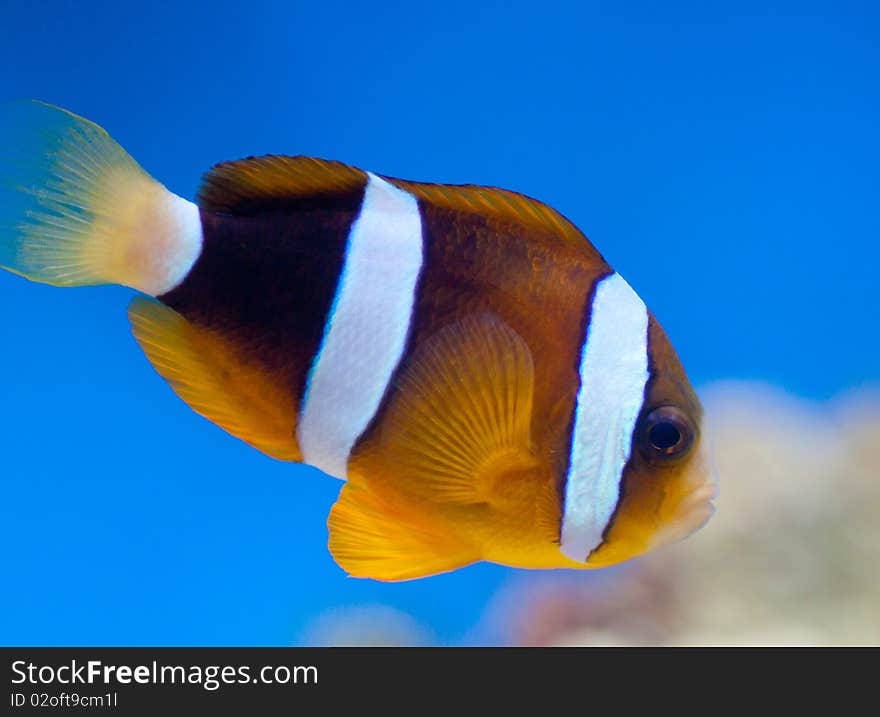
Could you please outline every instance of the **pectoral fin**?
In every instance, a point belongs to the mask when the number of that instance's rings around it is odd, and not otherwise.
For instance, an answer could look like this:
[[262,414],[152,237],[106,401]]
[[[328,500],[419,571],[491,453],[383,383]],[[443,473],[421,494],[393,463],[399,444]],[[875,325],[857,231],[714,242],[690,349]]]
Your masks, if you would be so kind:
[[[451,570],[483,558],[488,535],[494,535],[490,520],[515,521],[517,515],[542,527],[558,525],[558,503],[550,475],[532,451],[530,437],[534,376],[531,352],[523,339],[497,316],[486,314],[460,320],[440,330],[417,349],[396,386],[380,426],[349,464],[349,479],[330,515],[330,550],[341,566],[354,575],[384,580],[409,579]],[[557,528],[551,527],[545,531],[551,543]]]
[[135,338],[159,374],[165,378],[179,397],[198,413],[266,454],[281,460],[300,461],[301,455],[295,439],[296,417],[292,398],[268,376],[260,365],[247,359],[246,353],[231,337],[197,326],[175,311],[156,301],[137,297],[128,310]]
[[398,384],[381,428],[378,449],[355,458],[354,468],[369,476],[373,471],[406,478],[409,490],[427,499],[446,503],[487,503],[499,499],[504,488],[496,484],[503,476],[534,469],[538,463],[531,449],[530,433],[534,380],[532,355],[525,341],[496,315],[485,314],[467,318],[449,325],[425,342],[416,352]]

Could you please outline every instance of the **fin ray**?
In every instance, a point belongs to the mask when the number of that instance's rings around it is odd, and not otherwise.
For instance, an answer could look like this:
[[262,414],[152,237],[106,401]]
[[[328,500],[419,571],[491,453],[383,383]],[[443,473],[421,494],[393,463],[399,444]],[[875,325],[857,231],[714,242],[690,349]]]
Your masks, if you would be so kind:
[[399,381],[381,429],[378,451],[365,453],[364,460],[381,464],[364,470],[403,476],[419,495],[429,500],[458,503],[490,502],[495,498],[494,481],[505,473],[535,468],[537,460],[531,451],[530,430],[534,377],[531,353],[524,339],[492,313],[466,318],[442,329],[419,348]]
[[386,580],[408,579],[443,572],[480,559],[495,559],[500,555],[492,525],[510,525],[518,521],[532,521],[535,532],[552,544],[558,533],[558,498],[547,468],[531,450],[530,431],[535,374],[530,350],[522,337],[493,313],[463,318],[441,329],[417,348],[393,389],[393,395],[375,435],[367,439],[349,462],[349,480],[330,514],[330,549],[339,564],[352,574]]
[[43,103],[26,101],[0,105],[0,266],[35,281],[60,286],[122,284],[155,295],[174,287],[187,273],[201,248],[201,225],[197,206],[173,194],[148,175],[135,160],[98,125],[64,110]]
[[135,337],[157,372],[168,381],[175,393],[195,411],[233,435],[274,458],[299,462],[302,458],[295,439],[296,415],[292,396],[288,396],[266,376],[259,366],[248,360],[229,338],[196,326],[175,311],[156,301],[138,296],[129,307],[129,317]]
[[441,208],[478,214],[519,225],[571,247],[580,252],[587,251],[601,258],[598,253],[582,232],[569,220],[559,212],[540,201],[516,192],[495,187],[474,185],[454,185],[417,182],[385,177],[389,182],[413,194],[421,200]]
[[474,548],[431,525],[427,519],[418,519],[399,504],[368,489],[364,482],[351,481],[343,487],[328,519],[330,552],[341,567],[354,577],[366,577],[383,581],[409,580],[450,571],[477,561],[481,558]]
[[[287,202],[358,191],[366,185],[366,173],[361,169],[336,161],[303,156],[266,155],[218,164],[204,176],[199,194],[199,204],[210,211],[238,214],[251,214],[276,208]],[[598,254],[580,230],[558,211],[539,201],[519,193],[494,187],[471,185],[453,185],[418,182],[383,176],[385,180],[425,202],[444,209],[474,213],[519,225],[581,251]]]
[[367,176],[365,172],[344,163],[302,156],[267,155],[220,163],[204,174],[198,196],[199,205],[210,211],[245,215],[268,211],[291,201],[356,191],[366,187]]

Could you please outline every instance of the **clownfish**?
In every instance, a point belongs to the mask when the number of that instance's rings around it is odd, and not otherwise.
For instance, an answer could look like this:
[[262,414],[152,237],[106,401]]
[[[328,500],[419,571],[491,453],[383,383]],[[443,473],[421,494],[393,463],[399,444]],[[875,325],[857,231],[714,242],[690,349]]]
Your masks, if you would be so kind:
[[60,286],[120,284],[141,292],[128,308],[133,335],[156,370],[192,409],[276,460],[308,463],[345,482],[328,518],[329,551],[350,575],[389,581],[424,577],[483,560],[521,568],[592,568],[621,562],[696,531],[712,514],[716,482],[701,405],[669,340],[641,299],[575,226],[554,209],[518,193],[490,187],[429,184],[386,177],[335,161],[298,156],[262,156],[217,164],[203,177],[196,204],[172,193],[146,173],[102,128],[67,111],[38,102],[19,102],[0,108],[0,266],[34,281]]

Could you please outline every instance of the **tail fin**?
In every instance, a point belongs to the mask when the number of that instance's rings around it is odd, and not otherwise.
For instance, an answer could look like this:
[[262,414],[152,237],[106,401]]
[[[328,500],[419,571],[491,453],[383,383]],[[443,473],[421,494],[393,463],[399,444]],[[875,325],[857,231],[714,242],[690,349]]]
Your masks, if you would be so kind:
[[200,253],[202,238],[198,207],[172,193],[148,175],[101,127],[64,110],[40,102],[22,101],[0,105],[0,266],[32,280],[59,286],[76,286],[117,283],[157,296],[176,286],[186,275]]

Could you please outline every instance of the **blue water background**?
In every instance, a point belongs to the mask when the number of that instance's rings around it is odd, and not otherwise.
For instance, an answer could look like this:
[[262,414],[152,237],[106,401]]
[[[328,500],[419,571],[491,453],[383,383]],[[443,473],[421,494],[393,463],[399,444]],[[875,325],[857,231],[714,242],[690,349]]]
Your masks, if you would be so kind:
[[[614,2],[221,2],[201,3],[7,2],[0,9],[0,100],[31,96],[61,105],[102,124],[147,170],[176,192],[192,199],[201,173],[215,162],[260,153],[306,154],[341,160],[388,175],[428,181],[498,185],[544,199],[572,219],[638,291],[664,325],[696,385],[729,377],[763,379],[816,400],[880,377],[877,282],[880,235],[880,26],[877,5],[869,2],[618,3]],[[392,585],[347,578],[327,553],[325,520],[341,484],[316,471],[269,460],[186,409],[149,366],[130,336],[125,311],[131,292],[117,287],[61,291],[0,272],[0,644],[297,644],[315,617],[335,607],[377,603],[394,606],[429,627],[437,643],[481,642],[477,626],[496,587],[516,571],[484,564],[428,580]]]

